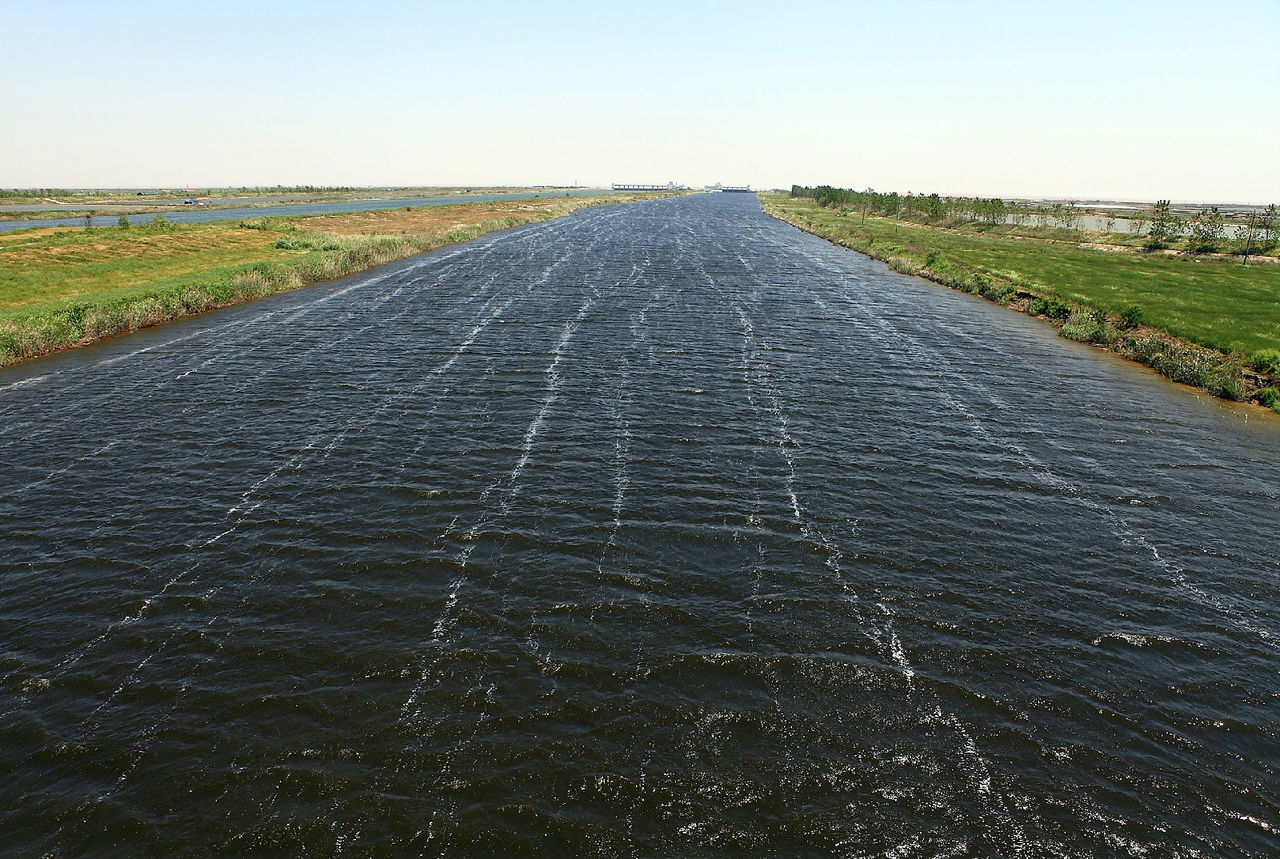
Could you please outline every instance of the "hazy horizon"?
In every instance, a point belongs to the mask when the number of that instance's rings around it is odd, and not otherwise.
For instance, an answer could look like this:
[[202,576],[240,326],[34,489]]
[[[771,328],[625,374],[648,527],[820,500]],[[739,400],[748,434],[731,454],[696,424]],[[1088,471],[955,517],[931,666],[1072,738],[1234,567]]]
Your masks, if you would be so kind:
[[7,128],[0,136],[0,188],[93,188],[289,186],[608,186],[613,183],[748,184],[757,189],[822,184],[928,194],[1068,199],[1263,204],[1280,201],[1280,167],[1273,154],[1280,118],[1264,108],[1280,80],[1274,37],[1280,30],[1280,4],[1240,0],[1218,5],[1210,17],[1191,3],[953,4],[802,3],[783,12],[768,4],[656,3],[620,8],[584,4],[494,5],[478,10],[392,2],[356,9],[335,3],[223,4],[188,9],[139,3],[112,8],[79,2],[7,9],[11,68],[28,71],[25,85],[9,87]]
[[[354,192],[375,191],[433,191],[444,190],[491,191],[524,189],[532,191],[543,189],[550,191],[573,189],[610,191],[610,185],[550,185],[531,183],[518,183],[502,185],[486,185],[475,183],[444,185],[408,185],[404,183],[390,183],[374,185],[329,185],[324,183],[305,182],[287,186],[280,183],[250,185],[243,184],[217,185],[208,184],[81,186],[10,186],[5,190],[51,190],[75,192],[128,192],[147,191],[195,194],[198,198],[200,191],[233,191],[244,189],[249,192],[280,190],[284,192],[293,192],[295,188],[310,187],[321,189],[349,189]],[[1140,204],[1151,205],[1162,199],[1112,198],[1080,195],[1066,196],[1004,195],[988,193],[962,194],[943,191],[929,191],[945,198],[974,197],[1003,199],[1007,201],[1030,201],[1073,202],[1081,206],[1092,204]],[[1265,207],[1271,203],[1218,199],[1187,199],[1171,198],[1170,205],[1226,205],[1248,207]],[[750,187],[751,192],[789,191],[792,186]],[[711,189],[714,182],[686,186],[684,190],[698,192]],[[895,189],[887,187],[873,190],[891,194]]]

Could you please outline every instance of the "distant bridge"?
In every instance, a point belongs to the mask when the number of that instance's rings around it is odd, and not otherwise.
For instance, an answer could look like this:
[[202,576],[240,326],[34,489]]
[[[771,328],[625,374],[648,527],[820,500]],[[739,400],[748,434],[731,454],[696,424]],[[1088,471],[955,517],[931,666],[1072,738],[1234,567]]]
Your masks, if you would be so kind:
[[746,193],[752,193],[752,192],[749,186],[722,186],[720,190],[723,192]]
[[620,184],[614,183],[611,188],[615,191],[627,191],[631,192],[652,191],[664,191],[669,190],[669,185],[642,185]]

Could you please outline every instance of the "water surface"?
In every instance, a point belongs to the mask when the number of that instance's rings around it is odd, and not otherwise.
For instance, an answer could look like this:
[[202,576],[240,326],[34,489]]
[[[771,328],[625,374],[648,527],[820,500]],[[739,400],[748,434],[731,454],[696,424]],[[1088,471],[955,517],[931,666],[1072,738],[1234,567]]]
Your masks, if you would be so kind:
[[1280,557],[1280,428],[1272,416],[1195,395],[984,301],[904,276],[764,216],[751,195],[703,195],[587,211],[0,373],[0,851],[8,855],[849,856],[1261,856],[1279,853]]

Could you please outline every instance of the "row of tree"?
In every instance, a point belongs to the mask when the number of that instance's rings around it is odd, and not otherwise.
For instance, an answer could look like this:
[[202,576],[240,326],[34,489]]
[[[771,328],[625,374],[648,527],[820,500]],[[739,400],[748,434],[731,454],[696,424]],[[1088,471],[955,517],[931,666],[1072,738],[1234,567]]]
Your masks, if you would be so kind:
[[1057,204],[1047,208],[1019,204],[998,198],[964,197],[943,197],[936,193],[921,195],[878,192],[871,188],[861,191],[833,187],[828,185],[812,187],[792,185],[791,196],[812,198],[822,206],[873,215],[894,217],[926,223],[936,223],[950,219],[993,224],[1012,223],[1023,225],[1038,217],[1042,225],[1057,225],[1069,228],[1078,227],[1080,214],[1073,203],[1067,205]]
[[[1227,245],[1225,220],[1217,206],[1202,209],[1191,219],[1184,219],[1173,213],[1169,200],[1159,200],[1154,206],[1147,225],[1145,246],[1151,249],[1166,248],[1180,238],[1185,238],[1188,250],[1194,253],[1218,252]],[[1254,214],[1237,243],[1244,242],[1243,251],[1265,251],[1280,246],[1280,213],[1274,203]]]
[[68,196],[75,192],[64,189],[42,188],[32,188],[30,189],[0,189],[0,198],[37,198],[63,196]]
[[[876,192],[872,187],[862,191],[824,185],[813,187],[792,185],[791,197],[813,198],[821,206],[870,215],[891,217],[925,223],[939,223],[951,220],[997,224],[1056,226],[1070,231],[1082,228],[1084,212],[1074,202],[1054,203],[1049,206],[1017,203],[996,198],[962,197],[943,197],[937,194],[921,195]],[[1166,248],[1184,237],[1188,250],[1194,253],[1218,252],[1228,246],[1225,218],[1216,206],[1203,209],[1191,220],[1180,218],[1171,209],[1169,200],[1159,200],[1150,212],[1136,212],[1128,218],[1131,232],[1146,236],[1145,247],[1152,249]],[[1259,252],[1280,247],[1280,214],[1273,204],[1255,215],[1250,226],[1237,241],[1237,250]],[[1115,217],[1108,216],[1104,222],[1107,233],[1114,227]]]
[[277,185],[275,186],[241,186],[235,190],[242,192],[267,193],[279,193],[283,192],[300,193],[347,192],[356,192],[356,188],[348,186],[327,186],[301,185],[289,186]]

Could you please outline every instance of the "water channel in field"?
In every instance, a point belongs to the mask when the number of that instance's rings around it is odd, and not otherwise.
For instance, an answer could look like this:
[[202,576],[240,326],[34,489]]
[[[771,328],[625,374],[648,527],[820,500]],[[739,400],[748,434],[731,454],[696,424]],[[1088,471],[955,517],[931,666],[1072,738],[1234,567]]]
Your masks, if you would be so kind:
[[0,372],[0,856],[690,856],[1265,856],[1280,853],[1280,419],[1181,389],[986,301],[905,276],[764,216],[753,195],[708,194],[592,210]]
[[[600,189],[575,188],[538,191],[523,191],[404,197],[381,199],[368,198],[307,201],[280,201],[273,205],[260,205],[237,208],[227,206],[206,208],[173,203],[172,210],[161,212],[166,220],[175,223],[202,223],[273,216],[295,217],[325,214],[339,214],[432,206],[562,197],[606,195],[613,192]],[[0,233],[43,227],[116,227],[121,214],[97,214],[87,211],[80,216],[0,220]],[[125,215],[130,224],[147,224],[157,217],[157,212]],[[154,201],[144,201],[138,205],[155,205]],[[61,208],[90,208],[72,205]]]

